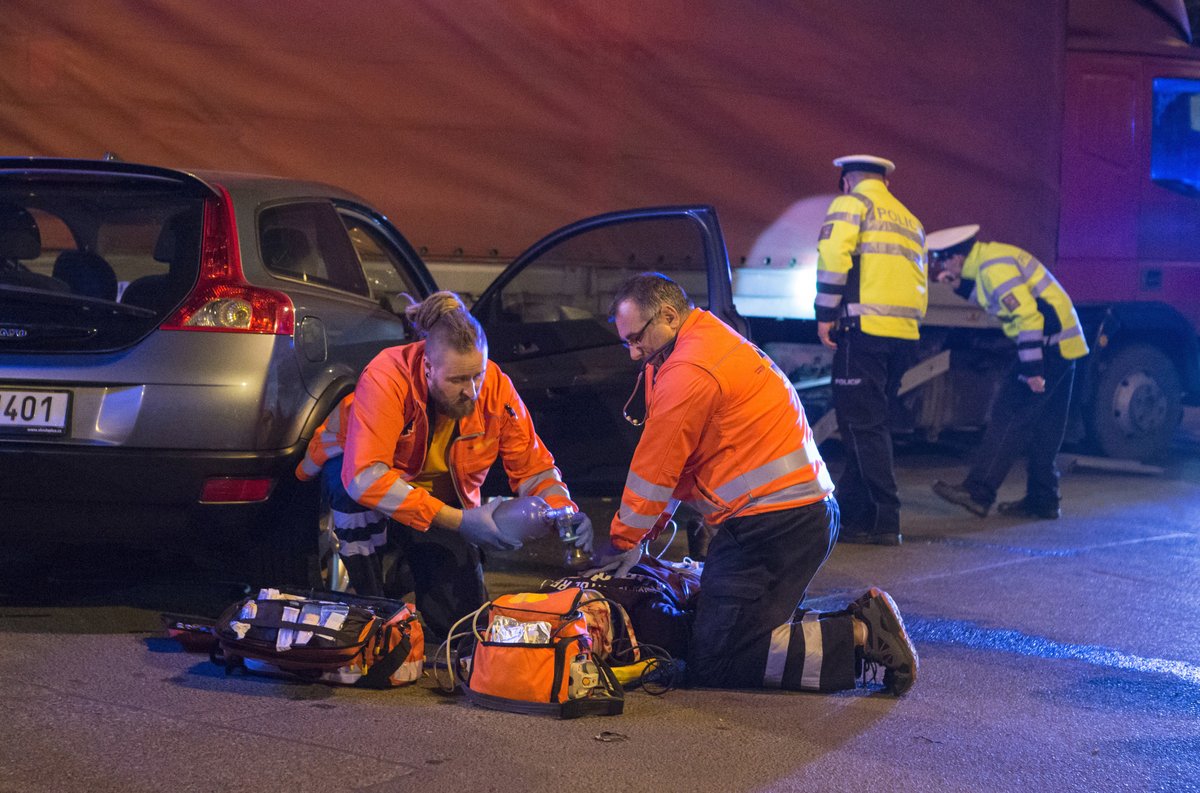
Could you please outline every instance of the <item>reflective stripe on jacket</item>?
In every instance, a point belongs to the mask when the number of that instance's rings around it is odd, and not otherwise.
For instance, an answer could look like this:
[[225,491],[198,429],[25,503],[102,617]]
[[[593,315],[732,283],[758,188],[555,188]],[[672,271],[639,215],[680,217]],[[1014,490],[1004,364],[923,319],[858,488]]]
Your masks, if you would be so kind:
[[700,513],[709,524],[718,524],[729,518],[781,510],[820,501],[833,491],[833,482],[818,451],[797,394],[785,375],[766,355],[707,311],[694,308],[681,327],[673,350],[657,370],[647,367],[647,418],[627,476],[621,505],[610,527],[615,546],[628,549],[640,541],[653,526],[673,498],[683,501]]
[[[428,388],[424,373],[424,341],[385,349],[364,370],[355,388],[353,405],[343,426],[344,462],[342,476],[347,491],[359,504],[379,511],[414,529],[426,530],[444,503],[424,490],[408,483],[423,470],[429,441]],[[481,487],[493,462],[500,456],[512,488],[518,495],[538,495],[554,507],[575,506],[548,449],[537,435],[530,416],[508,376],[494,363],[489,361],[474,412],[458,421],[457,432],[449,447],[449,469],[463,508],[479,507]]]
[[918,325],[927,308],[927,265],[924,230],[918,220],[888,190],[884,182],[877,179],[864,179],[850,193],[839,196],[830,205],[818,242],[817,292],[815,306],[817,321],[832,322],[843,316],[857,318],[862,331],[871,335],[910,339],[919,338]]
[[317,477],[326,461],[343,455],[344,431],[355,395],[351,392],[341,400],[336,408],[317,429],[307,447],[305,456],[298,465],[295,472],[298,479],[306,481]]
[[974,298],[990,314],[999,318],[1006,335],[1017,343],[1017,351],[1022,373],[1028,376],[1040,376],[1043,372],[1043,347],[1055,343],[1064,359],[1076,359],[1088,354],[1088,347],[1080,322],[1069,297],[1051,273],[1031,254],[1015,246],[992,242],[977,242],[963,263],[962,279],[975,281]]

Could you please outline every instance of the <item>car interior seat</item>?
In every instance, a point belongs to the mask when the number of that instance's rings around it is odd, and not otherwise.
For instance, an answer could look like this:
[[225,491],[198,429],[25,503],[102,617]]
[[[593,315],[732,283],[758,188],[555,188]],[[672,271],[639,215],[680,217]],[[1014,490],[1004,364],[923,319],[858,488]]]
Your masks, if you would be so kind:
[[111,265],[100,255],[90,251],[78,250],[65,250],[60,253],[55,262],[52,273],[53,277],[67,283],[74,294],[111,301],[116,301],[118,286],[117,278]]
[[165,222],[156,241],[153,258],[167,265],[166,273],[143,276],[131,282],[126,288],[120,302],[164,312],[175,306],[190,290],[196,279],[198,272],[199,243],[202,219],[198,212],[189,210],[175,214]]
[[283,273],[305,280],[321,277],[319,262],[313,254],[313,248],[306,233],[299,229],[287,227],[273,227],[262,230],[260,248],[264,266],[273,271]]
[[36,221],[30,212],[22,207],[12,204],[0,204],[0,284],[5,284],[37,289],[57,291],[68,291],[70,287],[61,280],[31,271],[22,261],[35,259],[41,255],[41,237]]

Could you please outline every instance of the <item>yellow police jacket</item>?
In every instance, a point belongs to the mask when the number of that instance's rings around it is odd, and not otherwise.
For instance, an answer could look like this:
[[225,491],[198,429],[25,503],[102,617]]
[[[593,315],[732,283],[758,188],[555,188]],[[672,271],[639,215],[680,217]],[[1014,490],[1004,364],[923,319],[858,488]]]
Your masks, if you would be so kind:
[[864,179],[849,193],[839,196],[831,204],[819,237],[817,287],[815,305],[817,321],[830,322],[843,317],[857,320],[862,331],[871,335],[910,339],[919,338],[918,325],[927,308],[927,264],[924,229],[912,213],[888,191],[886,184],[880,179]]
[[1016,342],[1022,373],[1029,377],[1043,374],[1043,347],[1056,346],[1064,359],[1078,359],[1089,352],[1080,322],[1069,297],[1051,273],[1031,254],[1015,246],[992,242],[977,242],[964,262],[962,276],[965,281],[974,280],[973,297],[990,314],[1000,319],[1005,334]]

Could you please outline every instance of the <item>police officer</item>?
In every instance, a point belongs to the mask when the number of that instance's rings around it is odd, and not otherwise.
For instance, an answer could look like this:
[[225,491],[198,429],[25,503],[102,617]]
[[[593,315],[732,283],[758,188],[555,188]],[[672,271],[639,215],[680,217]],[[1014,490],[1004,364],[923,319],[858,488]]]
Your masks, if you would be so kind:
[[986,516],[1004,479],[1018,457],[1027,453],[1028,473],[1026,494],[1021,500],[1000,504],[997,511],[1009,516],[1055,519],[1060,515],[1056,458],[1065,434],[1076,360],[1086,355],[1089,349],[1072,302],[1051,273],[1031,254],[1013,245],[977,241],[978,224],[943,229],[928,236],[928,249],[938,281],[956,284],[956,294],[976,302],[1001,321],[1005,334],[1016,343],[1016,359],[994,402],[990,421],[967,476],[959,486],[937,480],[932,489],[940,497],[981,517]]
[[837,497],[842,509],[843,528],[838,540],[843,542],[891,545],[901,544],[899,500],[893,466],[889,408],[897,394],[901,376],[915,360],[920,321],[927,307],[927,280],[924,229],[915,216],[889,192],[887,177],[895,168],[891,161],[871,155],[852,155],[833,160],[841,169],[840,196],[832,202],[820,232],[815,310],[820,341],[835,352],[833,362],[833,396],[839,432],[845,448],[846,462],[837,481]]

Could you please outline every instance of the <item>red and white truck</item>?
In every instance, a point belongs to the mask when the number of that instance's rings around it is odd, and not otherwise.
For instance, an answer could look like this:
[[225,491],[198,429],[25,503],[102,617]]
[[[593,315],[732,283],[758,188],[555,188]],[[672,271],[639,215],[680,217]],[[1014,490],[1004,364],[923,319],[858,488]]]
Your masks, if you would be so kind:
[[[1200,317],[1200,51],[1193,49],[1182,3],[1107,2],[1031,3],[1022,18],[1011,9],[980,13],[949,2],[921,5],[930,26],[945,26],[945,17],[976,14],[978,26],[958,28],[948,48],[921,49],[897,58],[890,70],[825,68],[815,78],[852,109],[865,103],[864,117],[841,147],[797,141],[805,159],[860,149],[897,160],[892,190],[921,217],[927,229],[980,222],[982,238],[1018,244],[1047,263],[1075,301],[1093,350],[1079,371],[1070,437],[1088,440],[1093,449],[1109,456],[1138,459],[1162,458],[1181,419],[1182,405],[1200,399],[1196,336]],[[993,320],[940,284],[933,284],[921,345],[924,362],[909,374],[915,386],[906,397],[916,429],[928,433],[983,424],[997,379],[1011,362],[1012,351]],[[784,360],[806,361],[790,344],[812,340],[810,297],[817,231],[829,195],[795,202],[758,241],[735,276],[735,302],[758,339]],[[819,382],[819,356],[798,369],[800,381]],[[824,183],[832,187],[837,173],[830,167]],[[965,42],[973,54],[957,61]]]

